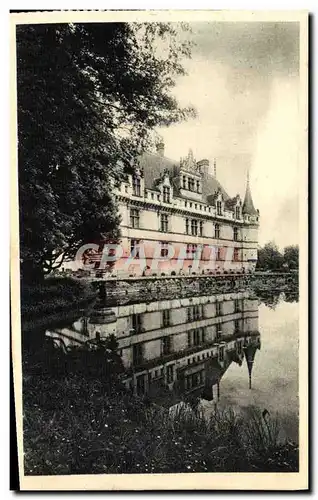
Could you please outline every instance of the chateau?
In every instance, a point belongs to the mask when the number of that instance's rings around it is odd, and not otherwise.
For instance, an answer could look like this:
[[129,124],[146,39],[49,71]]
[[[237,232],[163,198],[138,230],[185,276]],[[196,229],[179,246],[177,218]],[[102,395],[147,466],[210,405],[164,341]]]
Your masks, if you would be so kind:
[[171,406],[181,400],[183,394],[197,394],[209,400],[220,398],[222,377],[233,362],[242,365],[242,369],[246,371],[246,387],[252,388],[252,372],[255,355],[261,346],[258,318],[258,299],[250,295],[248,291],[225,293],[134,304],[120,305],[92,313],[90,318],[81,318],[70,328],[57,329],[46,333],[58,346],[78,345],[93,342],[114,333],[118,342],[119,352],[125,369],[124,384],[137,395],[156,393],[156,401]]
[[[156,153],[147,152],[142,155],[135,175],[129,177],[114,193],[117,199],[121,216],[121,237],[122,259],[116,262],[112,273],[117,276],[124,275],[136,276],[142,275],[201,274],[220,271],[249,272],[255,269],[257,259],[259,211],[254,208],[248,177],[244,201],[237,195],[231,198],[217,180],[215,162],[213,172],[208,160],[204,159],[197,162],[190,149],[188,156],[178,162],[164,157],[164,143],[158,143]],[[129,265],[123,266],[123,262],[129,258]]]

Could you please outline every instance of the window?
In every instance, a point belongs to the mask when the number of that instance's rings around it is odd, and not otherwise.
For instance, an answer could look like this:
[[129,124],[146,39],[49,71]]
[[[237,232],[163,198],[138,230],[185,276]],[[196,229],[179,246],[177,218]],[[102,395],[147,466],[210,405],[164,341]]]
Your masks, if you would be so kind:
[[235,299],[234,302],[234,312],[236,313],[240,312],[240,303],[239,299]]
[[170,318],[171,318],[170,314],[170,310],[168,309],[162,311],[162,326],[165,327],[169,326],[170,324]]
[[218,216],[222,215],[222,203],[221,201],[217,201],[217,215],[220,215]]
[[185,378],[185,388],[186,390],[190,390],[197,387],[201,386],[204,382],[204,370],[202,370],[193,374],[187,375]]
[[170,203],[170,187],[166,186],[164,186],[163,189],[163,202],[168,203]]
[[198,232],[198,221],[194,219],[192,219],[191,222],[191,234],[196,236]]
[[194,259],[197,251],[197,244],[187,244],[186,253],[186,255],[188,259]]
[[88,335],[88,319],[89,318],[85,317],[83,318],[82,319],[82,329],[81,327],[82,332],[84,335]]
[[219,349],[219,361],[222,361],[220,362],[224,361],[224,346],[221,346]]
[[220,323],[216,325],[216,340],[219,340],[222,334],[222,324]]
[[220,302],[216,302],[216,316],[221,316],[222,314],[222,303]]
[[186,219],[185,223],[186,233],[187,234],[189,234],[189,219]]
[[222,260],[222,250],[219,246],[217,249],[216,258],[217,262],[218,261]]
[[173,377],[174,369],[173,365],[168,365],[167,368],[167,382],[169,385],[172,381],[173,383]]
[[160,230],[163,232],[168,232],[168,215],[166,214],[161,214],[160,219]]
[[136,379],[136,384],[137,394],[139,395],[143,395],[145,392],[145,375],[138,375]]
[[134,331],[134,333],[140,333],[142,328],[142,318],[141,314],[133,314],[132,317],[132,327]]
[[141,196],[141,182],[140,177],[136,176],[133,176],[133,195],[137,196]]
[[238,341],[240,342],[237,342],[237,350],[238,354],[241,354],[242,352],[242,341]]
[[167,257],[168,255],[169,250],[168,245],[170,245],[166,242],[161,242],[161,257]]
[[143,345],[141,344],[137,344],[133,345],[133,364],[137,365],[142,363],[143,359]]
[[203,318],[204,316],[204,311],[203,306],[202,304],[198,304],[193,306],[188,307],[187,312],[188,321],[198,320]]
[[130,223],[131,227],[135,228],[139,228],[140,222],[140,214],[139,210],[135,209],[131,209],[130,214]]
[[240,219],[240,207],[237,206],[235,210],[235,215],[236,219]]
[[233,237],[234,241],[238,241],[238,228],[236,227],[234,227],[233,232]]
[[237,332],[239,331],[239,325],[240,327],[239,323],[239,319],[235,319],[234,322],[234,331]]
[[154,193],[151,193],[151,199],[154,200]]
[[169,336],[165,336],[167,337],[163,337],[161,343],[162,341],[162,353],[163,355],[167,355],[171,353],[171,337]]
[[128,185],[125,185],[125,193],[128,193]]
[[220,238],[220,226],[219,224],[215,224],[215,238],[218,239]]
[[238,260],[239,262],[239,248],[235,247],[233,250],[233,261],[237,262]]
[[198,179],[196,185],[197,183],[197,192],[200,192],[200,182]]
[[200,345],[204,343],[205,341],[205,329],[203,328],[196,328],[198,329],[190,330],[188,333],[188,347],[191,347]]
[[194,191],[195,189],[195,180],[193,178],[189,177],[188,180],[188,190],[190,191]]
[[199,224],[199,235],[202,236],[203,236],[203,221],[200,221]]
[[139,245],[140,241],[138,240],[132,239],[131,242],[130,248],[131,252],[131,256],[138,258],[139,258]]
[[183,189],[186,189],[187,187],[187,180],[186,176],[183,176]]

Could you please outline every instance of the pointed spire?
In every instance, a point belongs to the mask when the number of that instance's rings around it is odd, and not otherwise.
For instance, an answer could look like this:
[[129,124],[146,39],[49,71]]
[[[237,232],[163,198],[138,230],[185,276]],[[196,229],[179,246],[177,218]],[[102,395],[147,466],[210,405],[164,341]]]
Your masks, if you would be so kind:
[[247,171],[247,175],[246,190],[242,212],[243,210],[243,214],[256,215],[257,215],[257,212],[254,206],[250,187],[250,179],[249,168]]
[[256,352],[259,347],[257,346],[259,345],[251,344],[245,348],[245,357],[248,369],[249,379],[249,389],[253,388],[252,387],[252,373],[255,355]]

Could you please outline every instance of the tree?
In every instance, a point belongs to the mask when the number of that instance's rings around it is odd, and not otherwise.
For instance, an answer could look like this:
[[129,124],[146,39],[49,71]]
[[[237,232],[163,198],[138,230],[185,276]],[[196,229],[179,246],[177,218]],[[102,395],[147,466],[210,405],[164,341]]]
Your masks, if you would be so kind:
[[111,193],[113,186],[121,182],[135,167],[138,156],[153,140],[152,132],[156,126],[169,125],[194,114],[193,108],[181,108],[171,93],[176,77],[185,74],[180,58],[191,56],[188,42],[179,42],[179,28],[171,24],[153,23],[103,23],[91,24],[22,25],[17,27],[18,146],[21,269],[24,280],[34,282],[61,265],[64,259],[72,259],[81,245],[87,243],[100,243],[106,239],[118,240],[119,218],[116,205]]
[[299,263],[299,249],[298,245],[292,245],[284,248],[284,263],[288,269],[298,269]]
[[258,252],[258,256],[257,269],[266,270],[281,270],[283,263],[283,257],[279,250],[277,246],[274,242],[269,242],[262,248]]

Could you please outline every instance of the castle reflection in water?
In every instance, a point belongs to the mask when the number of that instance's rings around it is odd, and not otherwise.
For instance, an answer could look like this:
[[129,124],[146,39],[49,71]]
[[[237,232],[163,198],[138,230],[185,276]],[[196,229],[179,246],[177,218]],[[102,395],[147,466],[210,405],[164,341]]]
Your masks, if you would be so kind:
[[180,400],[180,396],[193,395],[210,400],[219,398],[221,378],[232,363],[237,363],[246,369],[247,384],[251,387],[253,362],[257,351],[261,347],[258,325],[258,299],[245,291],[218,295],[166,300],[154,302],[122,305],[109,308],[106,316],[93,314],[91,318],[82,318],[70,328],[47,333],[53,338],[63,340],[63,344],[81,343],[88,339],[102,338],[112,333],[116,335],[120,353],[125,369],[124,385],[138,395],[153,394],[156,399],[168,400],[171,404]]

